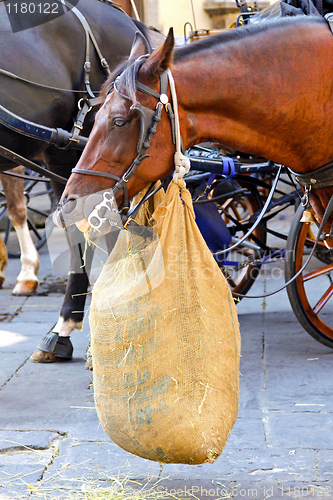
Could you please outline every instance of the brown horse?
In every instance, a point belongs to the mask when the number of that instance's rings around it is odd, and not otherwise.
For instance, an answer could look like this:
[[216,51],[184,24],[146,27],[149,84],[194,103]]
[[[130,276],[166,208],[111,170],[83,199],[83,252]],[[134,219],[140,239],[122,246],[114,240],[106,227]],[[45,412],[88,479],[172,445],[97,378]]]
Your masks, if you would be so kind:
[[[120,179],[117,183],[120,188],[126,184],[130,199],[151,182],[164,177],[173,171],[175,151],[167,112],[163,111],[148,150],[149,157],[139,165],[131,168],[131,176],[122,177],[137,155],[140,130],[149,130],[143,126],[142,109],[154,110],[160,94],[160,76],[171,69],[177,92],[181,135],[185,149],[203,141],[216,141],[225,147],[261,156],[285,165],[297,172],[307,172],[333,161],[332,123],[333,119],[333,37],[327,22],[321,18],[307,17],[296,17],[240,28],[207,38],[194,44],[174,49],[174,39],[171,29],[165,42],[148,57],[137,59],[148,51],[139,37],[133,45],[129,63],[118,79],[115,86],[105,84],[107,94],[104,104],[98,112],[93,130],[83,154],[64,191],[60,209],[71,199],[75,199],[72,220],[83,219],[87,213],[81,198],[92,193],[108,189],[116,183],[112,178],[83,174],[99,172],[112,175]],[[320,190],[311,194],[313,204],[320,217],[328,199],[329,190]],[[124,189],[117,189],[116,197],[120,206],[123,202]],[[154,91],[147,93],[142,84]],[[65,216],[72,210],[67,204]]]

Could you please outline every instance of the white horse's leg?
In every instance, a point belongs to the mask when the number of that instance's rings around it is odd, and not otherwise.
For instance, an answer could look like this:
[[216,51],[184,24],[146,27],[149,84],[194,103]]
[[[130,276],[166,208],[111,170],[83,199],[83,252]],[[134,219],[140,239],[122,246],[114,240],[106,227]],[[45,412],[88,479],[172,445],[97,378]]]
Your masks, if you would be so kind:
[[37,274],[39,267],[39,258],[38,253],[31,238],[27,222],[22,225],[17,225],[12,222],[17,234],[21,251],[21,269],[15,286],[12,292],[13,295],[31,295],[35,293],[38,287],[39,283],[37,276]]
[[[27,216],[26,203],[24,195],[24,182],[22,179],[1,175],[1,180],[6,198],[9,218],[17,233],[21,252],[21,269],[15,286],[12,293],[15,295],[31,295],[36,292],[39,282],[37,276],[37,272],[39,268],[39,257],[29,232],[27,221]],[[24,171],[23,167],[16,167],[10,171],[22,174]]]

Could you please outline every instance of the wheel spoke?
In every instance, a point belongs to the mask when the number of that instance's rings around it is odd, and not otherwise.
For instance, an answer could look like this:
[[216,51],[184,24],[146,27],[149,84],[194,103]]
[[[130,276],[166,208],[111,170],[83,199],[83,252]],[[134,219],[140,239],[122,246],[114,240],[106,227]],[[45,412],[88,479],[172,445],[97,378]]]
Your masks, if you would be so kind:
[[315,314],[318,314],[326,304],[332,296],[333,294],[333,283],[332,283],[322,296],[314,307],[313,310]]
[[12,228],[12,225],[9,219],[8,218],[6,226],[5,233],[3,240],[5,245],[7,245],[8,240],[10,232]]
[[37,229],[33,223],[28,219],[28,225],[29,229],[33,231],[34,235],[35,234],[38,239],[39,240],[43,239],[42,238],[39,233]]
[[45,212],[39,209],[29,206],[28,205],[28,210],[42,216],[46,218],[49,217],[50,213]]
[[[314,238],[307,237],[306,240],[306,244],[310,244],[312,245],[308,247],[311,248],[312,248],[315,242],[315,239],[317,238],[312,237]],[[324,242],[319,240],[316,245],[316,247],[321,247],[327,251],[327,247],[325,246]]]
[[0,206],[0,210],[1,208],[2,210],[0,214],[0,220],[2,219],[7,212],[7,205],[3,206]]
[[30,195],[30,199],[38,197],[45,195],[52,195],[52,191],[50,190],[45,190],[43,191],[39,191],[35,193],[31,193]]
[[333,271],[333,263],[332,263],[321,268],[310,272],[305,275],[304,274],[303,281],[305,282],[317,277],[321,276],[328,273],[328,272]]

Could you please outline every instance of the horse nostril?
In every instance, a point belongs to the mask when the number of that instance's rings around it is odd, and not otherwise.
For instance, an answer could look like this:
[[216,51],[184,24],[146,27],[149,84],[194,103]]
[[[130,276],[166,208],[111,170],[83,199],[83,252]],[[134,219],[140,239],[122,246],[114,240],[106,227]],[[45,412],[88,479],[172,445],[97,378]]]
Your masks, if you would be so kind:
[[77,206],[77,201],[79,197],[78,195],[70,195],[65,201],[62,207],[63,212],[67,214],[68,214],[75,210]]
[[84,197],[77,195],[71,195],[68,197],[64,197],[61,201],[58,206],[58,210],[54,213],[53,220],[55,224],[59,227],[67,227],[72,225],[83,218],[82,206],[84,202]]

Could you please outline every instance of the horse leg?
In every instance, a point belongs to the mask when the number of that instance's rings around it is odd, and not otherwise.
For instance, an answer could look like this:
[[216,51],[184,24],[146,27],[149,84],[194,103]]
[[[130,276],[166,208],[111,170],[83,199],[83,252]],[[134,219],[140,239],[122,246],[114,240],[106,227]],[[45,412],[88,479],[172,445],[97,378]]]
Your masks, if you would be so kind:
[[[46,335],[40,342],[37,348],[32,355],[31,358],[34,362],[47,363],[56,361],[60,358],[69,360],[72,358],[73,348],[70,338],[71,332],[75,329],[82,329],[84,316],[84,310],[89,282],[88,274],[91,266],[93,255],[93,248],[87,247],[85,252],[85,241],[72,246],[71,257],[71,262],[68,281],[66,288],[65,296],[59,319],[51,332]],[[75,236],[83,236],[75,226],[71,229],[78,232]]]
[[[29,232],[27,221],[27,216],[26,201],[24,195],[24,181],[21,179],[4,175],[0,175],[1,181],[6,198],[9,218],[16,231],[19,242],[21,253],[21,269],[15,286],[12,292],[13,295],[18,295],[29,296],[36,292],[39,282],[37,277],[37,273],[39,268],[39,257]],[[25,173],[23,167],[14,167],[11,171],[21,174]]]
[[[55,326],[40,342],[37,348],[32,355],[31,359],[36,362],[47,363],[58,361],[60,358],[69,360],[72,358],[73,348],[70,338],[71,332],[75,329],[82,329],[84,314],[84,309],[89,281],[88,274],[90,271],[93,255],[93,251],[92,247],[88,247],[86,253],[84,236],[75,226],[71,226],[66,232],[70,245],[71,253],[70,270],[63,305],[61,309],[60,316]],[[50,170],[67,177],[78,159],[75,151],[66,151],[66,155],[58,149],[50,147],[44,155],[44,159]],[[55,195],[59,201],[64,187],[51,181],[53,190]]]
[[5,280],[4,269],[6,266],[8,261],[6,248],[1,238],[0,239],[0,289],[1,289]]

